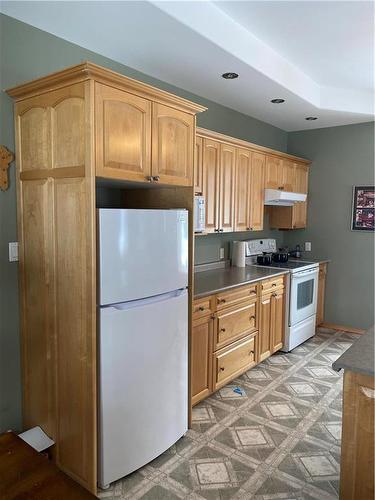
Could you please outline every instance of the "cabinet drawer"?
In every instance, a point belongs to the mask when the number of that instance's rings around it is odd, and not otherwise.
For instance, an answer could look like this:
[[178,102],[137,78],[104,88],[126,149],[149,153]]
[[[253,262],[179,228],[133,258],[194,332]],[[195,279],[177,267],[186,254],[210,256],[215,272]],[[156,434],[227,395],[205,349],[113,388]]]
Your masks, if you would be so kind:
[[216,295],[216,305],[218,311],[228,306],[234,305],[243,301],[257,297],[257,284],[253,285],[249,285],[241,287],[236,288],[230,291],[221,293]]
[[258,326],[257,314],[258,304],[256,300],[248,304],[244,304],[243,306],[237,306],[218,313],[217,314],[216,336],[214,346],[214,350],[219,349],[245,335],[257,330]]
[[226,348],[219,351],[214,354],[214,365],[216,372],[214,375],[215,390],[221,387],[234,378],[251,367],[256,364],[256,336],[253,335],[239,341],[231,345],[230,348]]
[[213,296],[208,296],[210,297],[206,297],[199,299],[194,300],[193,305],[193,320],[203,317],[209,314],[212,314],[213,310]]
[[262,294],[267,293],[276,289],[279,289],[284,287],[284,276],[280,276],[272,279],[261,281],[261,286]]

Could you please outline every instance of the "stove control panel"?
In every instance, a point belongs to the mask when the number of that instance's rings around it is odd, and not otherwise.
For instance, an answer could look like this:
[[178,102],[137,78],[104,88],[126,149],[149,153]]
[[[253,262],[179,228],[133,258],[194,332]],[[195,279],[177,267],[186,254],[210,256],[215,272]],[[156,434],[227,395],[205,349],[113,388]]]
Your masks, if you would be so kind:
[[246,241],[246,256],[248,257],[258,255],[264,252],[272,253],[277,251],[276,239],[267,238],[265,239],[258,239],[250,240]]

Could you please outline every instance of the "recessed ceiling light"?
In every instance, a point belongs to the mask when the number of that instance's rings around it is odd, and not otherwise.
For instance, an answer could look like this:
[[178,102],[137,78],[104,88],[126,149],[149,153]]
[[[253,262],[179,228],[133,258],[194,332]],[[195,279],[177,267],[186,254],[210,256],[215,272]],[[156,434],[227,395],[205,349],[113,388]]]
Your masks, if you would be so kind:
[[313,121],[318,119],[317,117],[309,116],[310,117],[306,117],[305,120],[309,121]]
[[271,103],[280,104],[285,102],[285,99],[280,98],[277,98],[273,99],[270,101]]
[[237,73],[231,72],[227,72],[223,74],[222,73],[222,77],[225,79],[234,79],[238,78],[239,75]]

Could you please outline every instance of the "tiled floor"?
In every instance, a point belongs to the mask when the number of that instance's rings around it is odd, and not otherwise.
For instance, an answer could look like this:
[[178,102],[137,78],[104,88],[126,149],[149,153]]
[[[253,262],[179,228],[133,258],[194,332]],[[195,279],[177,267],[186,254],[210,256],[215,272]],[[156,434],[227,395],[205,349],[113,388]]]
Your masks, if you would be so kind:
[[[99,493],[102,499],[142,499],[147,500],[204,499],[208,500],[241,499],[269,500],[274,499],[338,499],[341,420],[342,376],[331,370],[331,364],[358,337],[321,328],[316,336],[289,354],[276,354],[193,408],[193,424],[187,435],[165,453],[137,472],[113,484],[110,489]],[[234,392],[236,386],[242,390]]]

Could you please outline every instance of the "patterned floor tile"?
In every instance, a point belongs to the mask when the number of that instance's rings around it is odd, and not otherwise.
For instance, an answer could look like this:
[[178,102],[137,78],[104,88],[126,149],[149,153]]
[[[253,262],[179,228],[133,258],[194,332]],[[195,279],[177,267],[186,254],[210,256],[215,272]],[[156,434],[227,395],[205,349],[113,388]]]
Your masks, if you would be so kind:
[[192,429],[171,448],[140,470],[112,484],[108,490],[100,491],[99,497],[108,500],[174,500],[178,499],[195,500],[268,500],[279,499],[308,500],[312,499],[325,500],[338,498],[341,428],[342,386],[342,375],[333,371],[331,365],[358,337],[348,333],[338,333],[329,329],[319,329],[315,336],[289,353],[277,353],[194,407],[192,413]]

